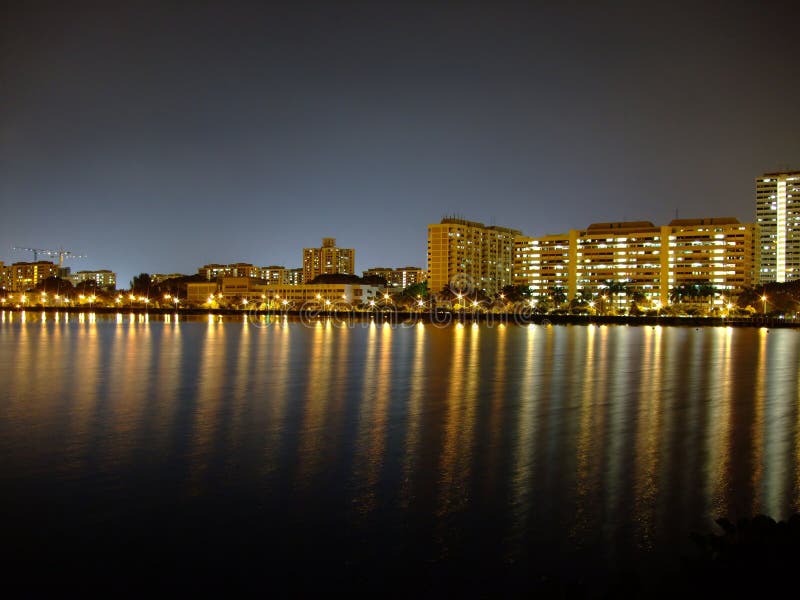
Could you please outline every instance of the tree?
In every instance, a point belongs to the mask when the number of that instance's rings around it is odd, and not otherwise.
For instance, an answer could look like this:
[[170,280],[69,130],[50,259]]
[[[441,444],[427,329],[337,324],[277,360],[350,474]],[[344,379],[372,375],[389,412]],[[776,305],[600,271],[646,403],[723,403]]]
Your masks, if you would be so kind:
[[518,302],[528,300],[532,294],[529,286],[521,285],[507,285],[502,288],[501,293],[508,302]]
[[563,287],[561,286],[553,286],[549,288],[551,298],[556,307],[562,304],[567,301],[567,296]]
[[620,296],[625,296],[625,302],[627,302],[627,298],[631,291],[627,281],[623,281],[607,280],[605,283],[605,287],[607,288],[613,307],[615,298],[619,309],[623,309],[623,301]]
[[97,290],[97,282],[93,279],[87,279],[78,283],[75,287],[75,292],[79,294],[89,295],[96,294]]
[[140,294],[149,296],[151,281],[150,275],[143,272],[133,278],[130,284],[131,291],[135,294]]
[[43,280],[34,288],[30,291],[38,293],[44,292],[48,294],[61,294],[68,295],[73,289],[72,283],[68,280],[60,278],[56,276],[52,276]]

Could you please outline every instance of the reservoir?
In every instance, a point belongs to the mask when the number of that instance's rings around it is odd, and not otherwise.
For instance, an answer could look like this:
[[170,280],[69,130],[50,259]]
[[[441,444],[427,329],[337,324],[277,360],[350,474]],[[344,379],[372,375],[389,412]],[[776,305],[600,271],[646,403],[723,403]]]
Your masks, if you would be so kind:
[[279,317],[198,317],[1,312],[0,323],[0,518],[10,570],[33,567],[41,574],[29,583],[73,590],[149,590],[155,584],[178,591],[255,589],[289,596],[317,589],[360,589],[378,593],[513,590],[523,593],[551,582],[600,590],[628,572],[654,582],[692,551],[691,533],[715,531],[714,519],[765,515],[781,521],[799,510],[800,500],[800,331],[790,329],[695,327],[346,322],[321,318],[307,323]]

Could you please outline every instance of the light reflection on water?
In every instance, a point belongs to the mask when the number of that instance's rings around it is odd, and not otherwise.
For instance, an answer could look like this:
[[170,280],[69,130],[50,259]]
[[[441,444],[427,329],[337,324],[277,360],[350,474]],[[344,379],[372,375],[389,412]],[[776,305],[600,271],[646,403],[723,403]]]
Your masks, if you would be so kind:
[[[281,319],[226,321],[210,316],[195,320],[161,318],[3,312],[0,321],[0,450],[7,459],[0,468],[5,515],[18,515],[29,501],[44,507],[70,497],[61,519],[80,518],[85,527],[159,512],[162,527],[188,507],[207,518],[222,505],[240,516],[243,522],[232,526],[285,538],[307,551],[319,537],[331,539],[347,564],[362,564],[381,551],[406,560],[449,561],[468,555],[512,562],[584,551],[612,566],[638,554],[668,551],[685,542],[691,529],[708,530],[713,518],[750,516],[761,511],[779,520],[798,510],[800,443],[799,332],[788,330],[656,327],[467,325],[394,327],[386,322],[343,327],[323,319],[308,327]],[[50,515],[41,527],[59,528],[58,517]]]

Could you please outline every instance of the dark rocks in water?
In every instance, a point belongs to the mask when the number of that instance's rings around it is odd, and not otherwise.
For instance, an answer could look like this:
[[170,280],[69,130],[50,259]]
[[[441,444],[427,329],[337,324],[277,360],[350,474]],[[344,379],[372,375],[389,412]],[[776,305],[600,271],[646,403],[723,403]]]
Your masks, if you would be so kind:
[[786,521],[776,521],[768,516],[758,515],[751,519],[743,518],[734,523],[724,518],[715,520],[722,533],[691,534],[698,554],[684,559],[684,571],[680,580],[691,590],[707,593],[725,593],[735,597],[747,593],[763,593],[770,590],[791,589],[795,583],[795,570],[800,562],[800,514],[795,514]]

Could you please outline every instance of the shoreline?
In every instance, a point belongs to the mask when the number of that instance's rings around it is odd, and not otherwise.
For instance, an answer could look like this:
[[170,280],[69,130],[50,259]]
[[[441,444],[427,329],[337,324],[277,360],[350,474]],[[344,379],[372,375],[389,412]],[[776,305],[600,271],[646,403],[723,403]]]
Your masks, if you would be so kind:
[[395,324],[420,322],[441,325],[458,323],[566,325],[684,326],[703,327],[745,327],[800,328],[800,319],[784,319],[767,316],[756,316],[749,318],[736,318],[689,316],[575,315],[555,314],[536,314],[524,311],[502,313],[440,310],[423,312],[390,310],[357,311],[315,310],[245,310],[237,309],[175,308],[109,307],[88,308],[84,307],[3,307],[2,312],[20,313],[120,315],[187,316],[195,317],[214,316],[286,317],[302,322],[310,322],[326,319],[359,322],[373,320]]

